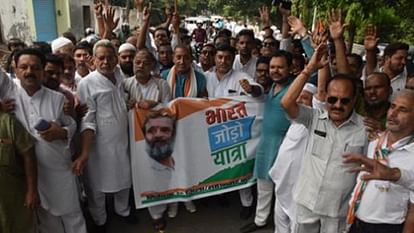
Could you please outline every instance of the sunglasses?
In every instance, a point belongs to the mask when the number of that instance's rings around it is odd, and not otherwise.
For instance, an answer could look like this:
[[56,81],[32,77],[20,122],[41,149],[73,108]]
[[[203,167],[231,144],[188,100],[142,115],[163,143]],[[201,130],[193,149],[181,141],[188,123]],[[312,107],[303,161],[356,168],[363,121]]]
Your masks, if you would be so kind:
[[327,103],[331,104],[331,105],[335,104],[339,100],[342,105],[347,105],[351,102],[351,98],[346,97],[344,98],[340,98],[333,96],[331,96],[327,98]]

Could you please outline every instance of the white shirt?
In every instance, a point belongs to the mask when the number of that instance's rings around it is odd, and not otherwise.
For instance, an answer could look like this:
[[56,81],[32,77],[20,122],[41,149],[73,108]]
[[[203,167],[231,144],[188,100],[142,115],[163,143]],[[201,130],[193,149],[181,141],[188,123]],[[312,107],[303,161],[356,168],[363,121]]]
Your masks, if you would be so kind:
[[249,74],[249,75],[252,80],[254,76],[255,78],[256,68],[256,63],[258,58],[253,56],[251,58],[245,65],[242,64],[240,60],[240,54],[236,55],[233,65],[233,69],[236,71],[240,71]]
[[[406,218],[409,203],[414,203],[414,192],[410,191],[406,188],[391,181],[372,180],[369,181],[363,194],[361,200],[356,216],[361,220],[368,223],[399,224],[403,223]],[[405,145],[411,140],[411,136],[402,139],[391,145],[396,149],[388,155],[389,162],[388,167],[396,167],[409,170],[414,170],[414,144]],[[378,139],[369,143],[368,152],[368,157],[373,159]],[[358,179],[365,173],[361,172],[358,177]],[[384,140],[383,148],[385,147],[387,140]]]
[[82,120],[81,127],[81,132],[87,129],[92,129],[95,133],[95,137],[92,145],[88,163],[87,172],[89,184],[94,190],[102,192],[115,192],[131,187],[131,176],[130,159],[128,151],[128,123],[127,110],[122,82],[124,78],[120,73],[120,69],[116,69],[115,73],[116,83],[115,85],[107,78],[97,71],[92,72],[79,83],[78,89],[78,93],[81,103],[86,103],[88,107],[88,111]]
[[308,129],[309,138],[298,179],[294,188],[293,195],[294,201],[312,211],[312,213],[335,218],[340,217],[345,217],[348,210],[348,202],[356,180],[356,175],[348,172],[351,165],[344,165],[342,155],[346,153],[363,153],[367,142],[367,138],[362,119],[362,117],[353,112],[348,120],[338,127],[330,120],[327,112],[314,109],[299,105],[299,115],[294,121],[303,125]]
[[157,78],[150,78],[146,84],[142,84],[138,82],[134,76],[124,80],[124,87],[125,91],[128,95],[128,99],[133,99],[137,101],[145,100],[149,100],[156,101],[160,103],[167,104],[171,99],[171,90],[166,80]]
[[253,81],[253,80],[247,73],[231,70],[226,74],[224,76],[222,80],[218,80],[215,69],[214,71],[205,72],[206,81],[207,83],[207,90],[209,97],[214,97],[237,96],[243,94],[247,94],[241,86],[239,82],[244,79],[248,80],[251,85],[256,85],[261,87],[263,94],[263,89],[260,85]]
[[274,164],[269,172],[269,174],[275,184],[276,189],[275,194],[282,208],[287,212],[290,217],[295,217],[295,204],[292,197],[292,191],[299,175],[298,171],[300,170],[302,159],[305,152],[308,139],[308,131],[304,125],[293,123],[288,130],[284,139],[279,149],[278,155]]
[[49,122],[54,121],[67,130],[67,138],[71,139],[76,130],[76,124],[74,120],[63,113],[64,97],[61,93],[42,87],[35,93],[31,96],[19,85],[14,82],[4,73],[0,71],[0,99],[9,98],[15,99],[16,107],[14,112],[16,117],[25,128],[35,138],[35,151],[37,160],[38,172],[38,189],[42,207],[54,215],[59,216],[80,211],[77,187],[76,178],[71,171],[72,160],[69,146],[71,140],[56,140],[48,142],[41,138],[36,129],[34,128],[39,120],[42,119]]

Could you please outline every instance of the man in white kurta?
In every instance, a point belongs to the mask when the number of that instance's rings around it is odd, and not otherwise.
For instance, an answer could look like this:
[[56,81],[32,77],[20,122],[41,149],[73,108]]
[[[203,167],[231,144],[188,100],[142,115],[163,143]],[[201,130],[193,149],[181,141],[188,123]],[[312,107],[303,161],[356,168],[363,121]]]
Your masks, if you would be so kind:
[[[252,80],[254,79],[246,73],[233,70],[233,64],[235,56],[235,49],[227,45],[221,45],[216,48],[215,60],[216,66],[213,71],[209,71],[205,73],[207,84],[207,90],[209,97],[222,97],[229,96],[250,95],[254,97],[260,97],[263,93],[263,88]],[[242,219],[247,219],[253,212],[253,196],[250,187],[239,190],[242,207],[242,210],[240,215]]]
[[115,212],[122,217],[126,217],[130,215],[129,199],[129,190],[131,186],[131,176],[130,159],[128,151],[128,129],[127,108],[124,96],[124,91],[122,83],[123,77],[117,67],[116,69],[117,59],[115,49],[108,40],[101,40],[95,44],[94,51],[96,70],[81,80],[78,87],[78,93],[81,103],[86,103],[88,107],[88,111],[82,120],[81,128],[82,142],[82,155],[89,154],[88,162],[86,172],[87,179],[86,184],[88,192],[89,209],[92,217],[96,225],[101,227],[105,226],[107,216],[105,206],[105,193],[114,193]]
[[[76,182],[76,176],[72,173],[71,168],[73,165],[70,150],[70,141],[76,129],[76,124],[74,120],[63,113],[64,96],[59,93],[42,86],[41,81],[43,76],[44,56],[39,51],[31,49],[26,49],[15,55],[18,59],[16,73],[20,81],[20,86],[14,82],[4,73],[0,70],[0,100],[14,99],[15,103],[14,113],[17,118],[31,135],[35,138],[35,150],[37,159],[38,171],[38,189],[42,206],[38,210],[38,218],[39,230],[42,232],[73,233],[86,233],[86,225],[80,207]],[[50,127],[44,131],[35,129],[40,119],[49,122]]]

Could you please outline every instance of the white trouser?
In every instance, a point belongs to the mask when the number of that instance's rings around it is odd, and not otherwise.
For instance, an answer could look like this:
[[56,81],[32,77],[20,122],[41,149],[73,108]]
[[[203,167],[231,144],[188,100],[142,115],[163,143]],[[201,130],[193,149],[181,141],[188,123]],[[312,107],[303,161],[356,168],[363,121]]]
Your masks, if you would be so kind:
[[248,188],[241,189],[239,190],[239,194],[242,206],[244,207],[248,207],[252,206],[253,202],[253,196],[251,187],[246,187]]
[[39,233],[87,233],[84,217],[81,211],[60,216],[55,216],[50,213],[46,210],[41,207],[37,209],[38,220],[37,224]]
[[[96,225],[103,225],[106,223],[107,215],[105,205],[105,199],[106,193],[101,192],[93,190],[89,190],[88,197],[88,204],[90,213]],[[128,216],[130,212],[129,200],[130,188],[124,189],[113,194],[114,198],[114,208],[116,213],[121,216]]]
[[294,217],[294,213],[293,216],[289,216],[287,212],[280,204],[278,197],[276,196],[275,200],[274,215],[275,229],[275,233],[294,233],[296,228],[296,225]]
[[297,207],[297,224],[296,233],[341,233],[346,232],[346,217],[342,217],[334,218],[326,216],[316,214],[307,208],[303,206],[298,204]]
[[270,213],[271,209],[271,203],[274,191],[273,192],[274,186],[273,182],[268,180],[262,179],[257,179],[257,200],[256,213],[254,221],[257,226],[262,226],[266,225],[267,219]]
[[165,212],[167,208],[167,204],[161,204],[159,205],[148,207],[148,210],[150,214],[152,219],[155,220],[161,219],[163,217],[163,213]]

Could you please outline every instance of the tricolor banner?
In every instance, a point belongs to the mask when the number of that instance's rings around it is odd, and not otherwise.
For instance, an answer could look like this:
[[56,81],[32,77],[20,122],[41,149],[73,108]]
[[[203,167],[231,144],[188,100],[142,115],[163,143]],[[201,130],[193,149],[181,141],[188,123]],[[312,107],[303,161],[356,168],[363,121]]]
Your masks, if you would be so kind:
[[[252,177],[256,147],[258,143],[260,134],[264,100],[245,96],[230,97],[210,99],[178,98],[168,104],[168,106],[157,112],[168,112],[168,114],[154,115],[154,111],[136,109],[130,113],[130,138],[132,172],[135,198],[137,209],[160,204],[181,201],[192,200],[237,190],[253,185],[255,181]],[[161,137],[168,140],[162,141]]]

